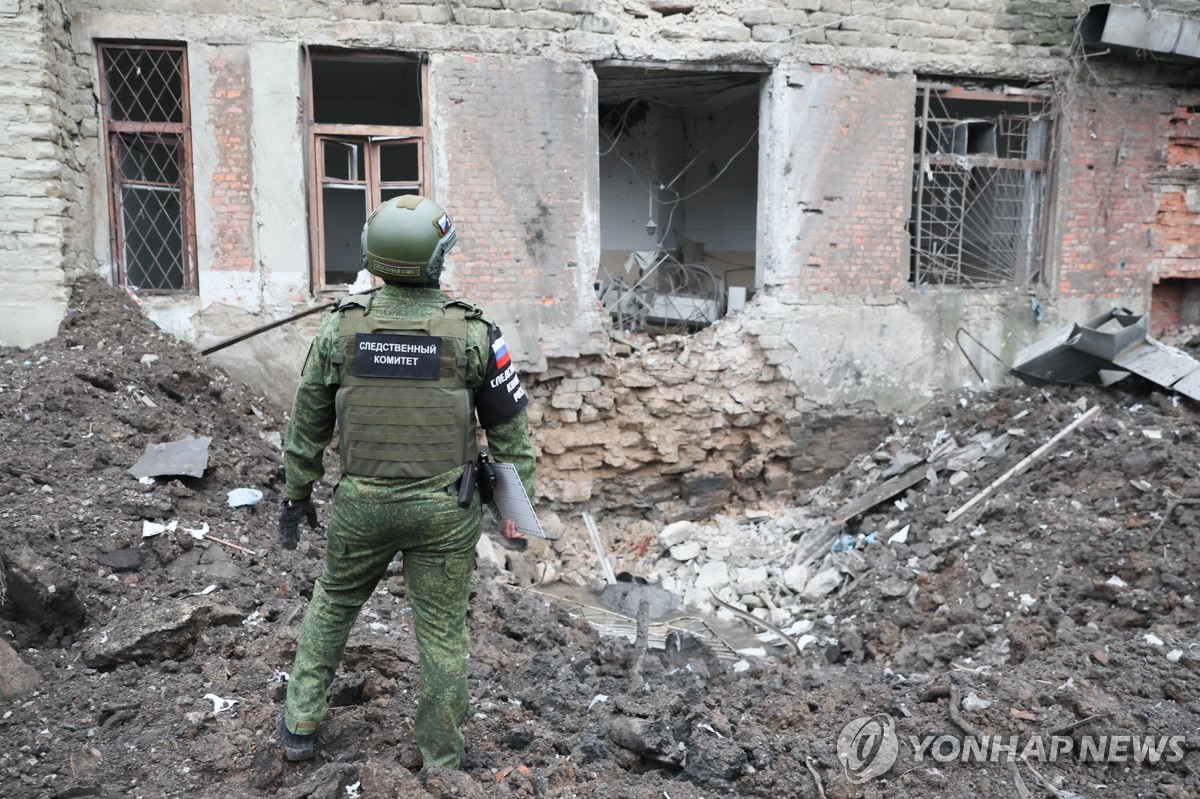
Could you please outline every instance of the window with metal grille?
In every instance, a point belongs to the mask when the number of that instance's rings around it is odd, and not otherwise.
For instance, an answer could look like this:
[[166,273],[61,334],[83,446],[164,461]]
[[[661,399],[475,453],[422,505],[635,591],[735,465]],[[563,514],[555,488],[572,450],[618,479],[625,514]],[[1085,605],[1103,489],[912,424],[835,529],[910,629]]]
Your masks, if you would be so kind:
[[1009,285],[1033,285],[1042,279],[1052,123],[1051,98],[1047,92],[1022,89],[976,89],[925,83],[918,85],[914,165],[912,216],[910,220],[911,252],[911,279],[914,284],[981,288]]
[[117,283],[148,293],[193,292],[196,288],[191,178],[190,120],[187,93],[186,49],[182,46],[105,44],[100,47],[101,91],[109,181],[110,236]]
[[346,51],[312,51],[309,58],[311,157],[313,172],[310,194],[314,286],[318,289],[340,289],[355,281],[361,268],[361,231],[371,210],[385,200],[405,194],[428,194],[424,97],[424,72],[419,57]]

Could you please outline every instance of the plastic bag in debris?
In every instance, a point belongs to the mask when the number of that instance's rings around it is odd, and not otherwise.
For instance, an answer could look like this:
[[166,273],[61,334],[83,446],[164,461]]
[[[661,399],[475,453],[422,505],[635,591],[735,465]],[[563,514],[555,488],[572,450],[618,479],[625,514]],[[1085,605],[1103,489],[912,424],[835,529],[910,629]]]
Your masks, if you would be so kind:
[[263,493],[259,490],[251,488],[238,488],[228,492],[228,503],[229,507],[256,506],[263,496]]

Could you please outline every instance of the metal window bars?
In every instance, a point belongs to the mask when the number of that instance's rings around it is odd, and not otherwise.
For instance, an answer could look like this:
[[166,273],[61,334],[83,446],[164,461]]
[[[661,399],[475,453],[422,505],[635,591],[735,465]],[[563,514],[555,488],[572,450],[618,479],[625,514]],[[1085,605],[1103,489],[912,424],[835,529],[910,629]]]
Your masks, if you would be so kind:
[[1037,283],[1042,269],[1051,122],[1048,97],[1040,94],[968,91],[925,84],[920,89],[914,161],[913,208],[910,221],[912,282],[917,285],[978,287]]
[[109,168],[111,235],[118,283],[146,292],[178,292],[196,288],[191,195],[190,142],[185,49],[180,46],[103,45],[100,50],[102,76],[101,87]]

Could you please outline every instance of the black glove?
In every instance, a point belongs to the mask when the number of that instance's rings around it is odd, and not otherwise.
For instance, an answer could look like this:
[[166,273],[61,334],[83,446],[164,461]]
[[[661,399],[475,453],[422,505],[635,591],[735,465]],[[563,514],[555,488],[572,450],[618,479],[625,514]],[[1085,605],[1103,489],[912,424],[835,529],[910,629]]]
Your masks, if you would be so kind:
[[306,518],[311,529],[318,526],[317,510],[310,497],[302,500],[283,499],[278,521],[279,540],[282,548],[289,550],[296,550],[299,540],[299,522],[302,516]]

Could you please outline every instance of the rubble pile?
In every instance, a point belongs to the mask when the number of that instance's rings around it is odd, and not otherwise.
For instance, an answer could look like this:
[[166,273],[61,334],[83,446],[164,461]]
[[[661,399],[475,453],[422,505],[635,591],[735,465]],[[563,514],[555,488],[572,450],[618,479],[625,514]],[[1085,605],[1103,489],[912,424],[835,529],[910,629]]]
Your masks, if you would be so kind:
[[[315,797],[775,797],[1200,797],[1200,548],[1193,533],[1200,516],[1197,408],[1130,380],[1116,389],[1008,388],[944,398],[900,419],[806,495],[763,496],[705,518],[632,517],[588,504],[621,587],[654,589],[679,600],[643,634],[604,635],[583,606],[605,604],[599,558],[578,517],[561,502],[542,522],[558,538],[515,551],[489,541],[481,546],[470,615],[472,707],[465,728],[471,762],[464,773],[421,768],[413,739],[417,661],[403,579],[391,574],[367,604],[349,643],[313,763],[286,764],[272,735],[303,610],[319,572],[324,542],[307,529],[296,552],[281,551],[274,540],[284,414],[146,322],[133,298],[96,281],[82,281],[57,339],[26,351],[0,350],[0,431],[10,443],[0,470],[0,797]],[[129,473],[154,447],[188,440],[186,457],[207,456],[198,476]],[[707,616],[755,642],[720,650],[684,626]],[[1046,443],[1087,413],[1095,414],[1038,456]],[[570,603],[550,595],[566,586],[577,593]],[[317,489],[325,519],[331,485]],[[1028,468],[1000,481],[1026,458]]]

